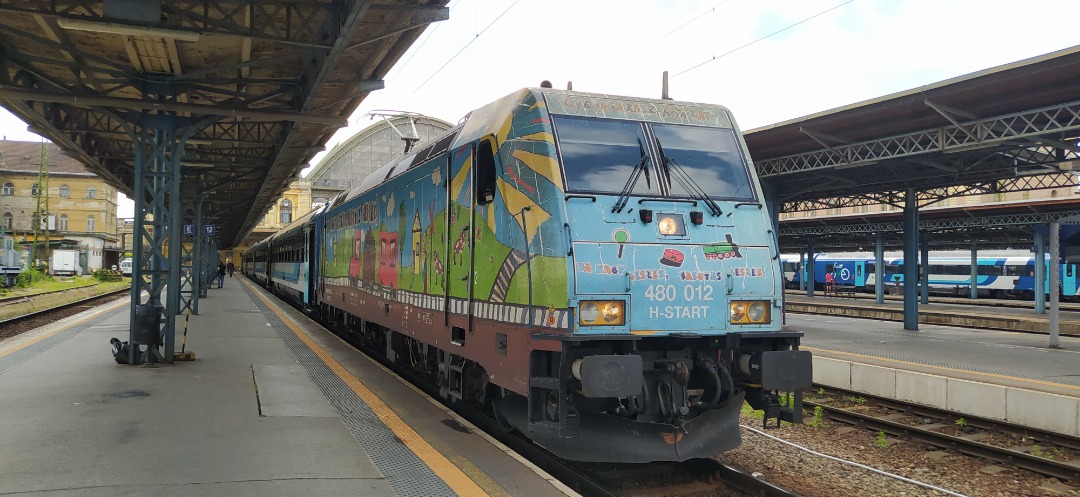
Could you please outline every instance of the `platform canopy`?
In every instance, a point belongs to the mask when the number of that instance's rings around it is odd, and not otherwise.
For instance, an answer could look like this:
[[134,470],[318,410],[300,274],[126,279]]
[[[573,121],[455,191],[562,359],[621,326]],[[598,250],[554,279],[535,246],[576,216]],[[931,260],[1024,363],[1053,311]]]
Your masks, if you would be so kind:
[[177,137],[187,140],[180,159],[183,189],[207,194],[208,221],[216,225],[221,248],[237,245],[327,141],[370,92],[384,87],[382,79],[429,24],[448,18],[447,1],[210,0],[166,2],[140,0],[56,1],[43,2],[0,2],[0,104],[30,124],[31,131],[41,134],[130,197],[135,193],[135,145],[148,129],[161,129],[162,118],[176,124]]
[[744,136],[762,181],[776,184],[781,212],[883,204],[902,206],[905,190],[916,189],[920,206],[932,205],[950,197],[1073,186],[1072,173],[1080,168],[1080,45],[1058,51],[799,118],[747,131]]

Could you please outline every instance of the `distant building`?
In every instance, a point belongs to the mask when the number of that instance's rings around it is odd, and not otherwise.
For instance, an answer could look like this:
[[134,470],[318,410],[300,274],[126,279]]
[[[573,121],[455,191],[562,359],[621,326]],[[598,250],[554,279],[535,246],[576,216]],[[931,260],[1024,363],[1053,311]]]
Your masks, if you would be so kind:
[[378,122],[360,131],[350,138],[334,147],[305,177],[310,183],[313,205],[325,204],[339,193],[357,185],[374,170],[404,153],[408,144],[413,151],[452,128],[452,124],[432,117],[407,113],[372,114],[372,118],[382,118]]
[[324,205],[336,195],[353,187],[379,167],[405,152],[406,143],[414,151],[454,126],[442,120],[416,114],[396,113],[374,115],[382,120],[362,130],[352,137],[334,147],[314,168],[305,178],[293,182],[239,247],[223,252],[223,257],[236,261],[247,248],[306,214],[318,206]]
[[[77,160],[66,155],[55,145],[47,142],[48,168],[48,209],[39,226],[48,231],[49,244],[51,248],[61,247],[79,249],[82,266],[88,272],[118,263],[117,210],[118,193],[116,189],[88,170]],[[0,231],[13,236],[16,243],[28,248],[34,245],[34,219],[38,204],[39,174],[41,142],[0,140]],[[44,239],[42,235],[40,252],[32,255],[37,260],[46,260]]]

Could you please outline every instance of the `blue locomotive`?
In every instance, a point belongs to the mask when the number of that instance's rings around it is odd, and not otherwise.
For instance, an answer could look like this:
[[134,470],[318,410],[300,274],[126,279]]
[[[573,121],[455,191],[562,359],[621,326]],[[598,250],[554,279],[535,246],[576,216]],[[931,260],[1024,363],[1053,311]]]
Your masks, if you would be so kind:
[[765,228],[771,221],[746,146],[729,110],[715,105],[625,97],[528,87],[471,112],[459,125],[423,148],[385,164],[355,188],[251,249],[244,264],[260,281],[307,308],[337,332],[425,376],[447,399],[486,405],[497,419],[567,460],[620,462],[677,461],[714,455],[740,445],[739,412],[745,402],[765,413],[765,422],[802,421],[801,391],[811,385],[811,353],[799,350],[801,334],[782,328],[783,281],[775,237]]

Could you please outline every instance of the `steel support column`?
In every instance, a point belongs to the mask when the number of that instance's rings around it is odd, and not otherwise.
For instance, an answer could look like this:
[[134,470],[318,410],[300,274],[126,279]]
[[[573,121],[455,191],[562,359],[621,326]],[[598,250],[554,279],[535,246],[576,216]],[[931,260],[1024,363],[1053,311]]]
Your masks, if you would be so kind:
[[1050,223],[1050,238],[1049,255],[1050,277],[1049,329],[1049,347],[1054,348],[1059,348],[1059,318],[1060,274],[1060,229],[1061,223],[1056,221]]
[[1034,300],[1034,312],[1037,314],[1046,314],[1046,292],[1039,290],[1047,288],[1046,283],[1047,277],[1046,272],[1045,253],[1046,255],[1045,240],[1042,234],[1037,229],[1034,235],[1034,254],[1033,261],[1035,273],[1035,282],[1033,286]]
[[918,284],[919,273],[917,261],[918,257],[919,235],[918,224],[918,201],[915,188],[909,188],[906,192],[903,214],[904,264],[903,292],[904,298],[904,330],[918,331]]
[[[137,132],[128,130],[133,142],[136,166],[134,191],[135,213],[135,239],[132,270],[132,304],[129,316],[131,350],[128,363],[136,364],[135,354],[140,345],[147,345],[146,360],[172,362],[175,333],[175,316],[179,301],[179,234],[179,153],[175,153],[176,143],[175,123],[170,116],[147,116],[147,121],[154,123],[143,127]],[[159,353],[157,344],[140,343],[136,338],[136,310],[141,303],[144,290],[149,295],[145,304],[162,312],[159,336],[165,347],[164,357]]]
[[928,233],[924,232],[920,234],[920,245],[921,251],[919,264],[920,272],[920,302],[924,305],[928,305],[929,285],[929,277],[930,273],[929,266],[929,238]]
[[977,299],[978,295],[978,263],[977,255],[978,243],[974,239],[971,244],[970,253],[970,274],[969,297],[971,299]]
[[806,297],[813,297],[816,278],[815,273],[815,264],[814,241],[812,238],[807,240],[807,261],[804,267],[806,268]]
[[[784,278],[784,266],[783,261],[780,257],[779,230],[779,209],[778,196],[779,186],[776,181],[762,182],[764,201],[771,223],[771,237],[775,247],[774,260],[775,267],[779,272],[781,279],[785,283],[782,287],[780,296],[782,309],[786,309],[786,281]],[[781,314],[781,326],[786,325],[786,312]]]
[[[196,258],[197,242],[196,221],[197,215],[194,209],[188,207],[183,207],[181,220],[183,232],[181,268],[180,297],[180,305],[178,309],[178,314],[182,314],[186,310],[190,310],[193,314],[197,314],[195,303],[198,291],[195,282],[195,275],[197,271]],[[194,196],[190,194],[191,189],[185,186],[183,195],[185,206],[193,205]]]
[[799,264],[796,270],[798,274],[799,280],[799,290],[805,291],[807,286],[806,281],[807,281],[806,274],[806,253],[804,249],[800,248],[799,251]]
[[884,302],[885,285],[884,276],[884,233],[878,232],[876,235],[875,258],[875,286],[876,302],[880,304]]

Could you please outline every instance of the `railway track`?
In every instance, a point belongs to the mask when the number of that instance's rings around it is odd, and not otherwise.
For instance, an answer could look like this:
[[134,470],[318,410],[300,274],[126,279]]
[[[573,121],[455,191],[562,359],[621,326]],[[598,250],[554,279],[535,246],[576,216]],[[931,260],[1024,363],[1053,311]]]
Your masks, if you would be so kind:
[[[123,288],[107,293],[88,297],[59,305],[33,311],[0,321],[0,340],[16,336],[46,324],[78,313],[103,303],[126,297],[130,294],[130,288]],[[35,300],[41,300],[74,290],[84,290],[84,288],[51,292],[25,297],[11,298],[0,300],[0,306],[31,302]]]
[[820,388],[814,393],[809,393],[804,400],[804,407],[816,417],[827,417],[831,420],[876,431],[881,441],[886,435],[912,440],[942,449],[948,449],[1053,477],[1069,480],[1080,480],[1080,439],[993,420],[961,415],[951,412],[848,391],[828,388]]
[[706,497],[798,497],[798,494],[783,489],[743,471],[712,459],[696,459],[682,463],[614,464],[584,463],[560,459],[515,432],[504,427],[476,403],[461,401],[449,402],[443,399],[436,388],[414,369],[390,360],[354,340],[352,335],[323,326],[351,345],[408,381],[434,399],[438,399],[446,406],[478,428],[581,494],[588,497]]
[[[582,495],[590,497],[661,497],[727,497],[795,497],[799,496],[750,474],[712,459],[697,459],[682,463],[614,464],[581,463],[558,458],[516,433],[505,428],[478,406],[467,402],[458,401],[449,403],[443,400],[445,405],[477,427],[527,459]],[[419,378],[415,371],[390,361],[354,343],[355,347],[406,379],[435,399],[441,399],[437,391]]]

